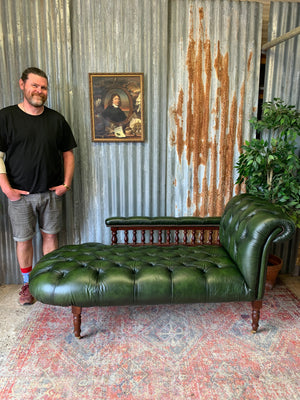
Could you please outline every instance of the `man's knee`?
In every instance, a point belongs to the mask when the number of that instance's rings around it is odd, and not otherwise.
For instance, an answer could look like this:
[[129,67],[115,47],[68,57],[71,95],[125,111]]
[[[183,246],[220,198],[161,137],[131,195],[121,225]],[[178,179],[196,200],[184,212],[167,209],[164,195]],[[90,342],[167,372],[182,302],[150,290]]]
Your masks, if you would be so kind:
[[51,241],[56,239],[57,238],[57,234],[52,234],[41,231],[42,236],[43,240],[47,240]]
[[17,241],[16,243],[17,249],[22,250],[24,251],[32,248],[32,239],[28,239],[30,240],[21,241]]
[[41,231],[43,240],[43,254],[45,255],[58,248],[58,241],[57,234],[51,234]]

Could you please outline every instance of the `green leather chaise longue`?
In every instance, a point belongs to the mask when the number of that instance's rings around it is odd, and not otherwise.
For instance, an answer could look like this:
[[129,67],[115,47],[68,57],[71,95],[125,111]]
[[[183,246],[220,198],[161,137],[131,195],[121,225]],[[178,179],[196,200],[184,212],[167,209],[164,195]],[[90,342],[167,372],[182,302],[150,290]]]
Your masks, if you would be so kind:
[[[232,198],[227,204],[222,217],[115,217],[106,219],[106,225],[112,230],[112,244],[90,243],[74,245],[66,245],[42,257],[33,270],[30,276],[30,290],[33,296],[42,303],[59,306],[72,306],[75,337],[81,338],[81,313],[83,307],[196,303],[245,302],[252,303],[252,333],[257,331],[265,288],[267,261],[271,244],[291,238],[295,230],[294,222],[274,204],[247,194],[241,194]],[[121,237],[123,244],[118,244]]]

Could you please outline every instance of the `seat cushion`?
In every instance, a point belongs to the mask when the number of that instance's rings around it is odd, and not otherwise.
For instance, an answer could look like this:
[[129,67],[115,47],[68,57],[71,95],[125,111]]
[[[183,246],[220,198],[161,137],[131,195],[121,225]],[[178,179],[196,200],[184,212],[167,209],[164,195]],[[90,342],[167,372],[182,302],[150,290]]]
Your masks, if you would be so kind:
[[151,245],[138,247],[123,245],[105,245],[98,243],[88,243],[84,244],[65,246],[43,257],[35,267],[30,276],[30,290],[36,299],[44,303],[65,306],[73,305],[78,306],[96,306],[142,304],[184,303],[199,302],[254,301],[255,294],[248,287],[240,271],[223,248],[219,246],[186,246],[182,245],[165,247]]

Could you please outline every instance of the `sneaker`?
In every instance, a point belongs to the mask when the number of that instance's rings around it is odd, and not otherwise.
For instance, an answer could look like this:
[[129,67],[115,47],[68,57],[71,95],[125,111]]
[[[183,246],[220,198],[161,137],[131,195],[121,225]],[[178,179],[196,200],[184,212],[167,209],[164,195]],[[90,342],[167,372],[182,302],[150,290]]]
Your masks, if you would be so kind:
[[19,293],[19,304],[22,305],[30,305],[34,303],[34,299],[29,290],[29,285],[28,283],[23,285],[20,292]]

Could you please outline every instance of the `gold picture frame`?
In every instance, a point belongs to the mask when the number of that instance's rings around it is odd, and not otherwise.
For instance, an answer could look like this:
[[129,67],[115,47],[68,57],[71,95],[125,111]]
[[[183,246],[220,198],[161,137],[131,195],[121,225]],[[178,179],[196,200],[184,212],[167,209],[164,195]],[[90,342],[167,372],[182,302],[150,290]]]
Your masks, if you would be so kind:
[[89,73],[90,103],[91,115],[92,137],[93,142],[144,142],[144,77],[143,73]]

